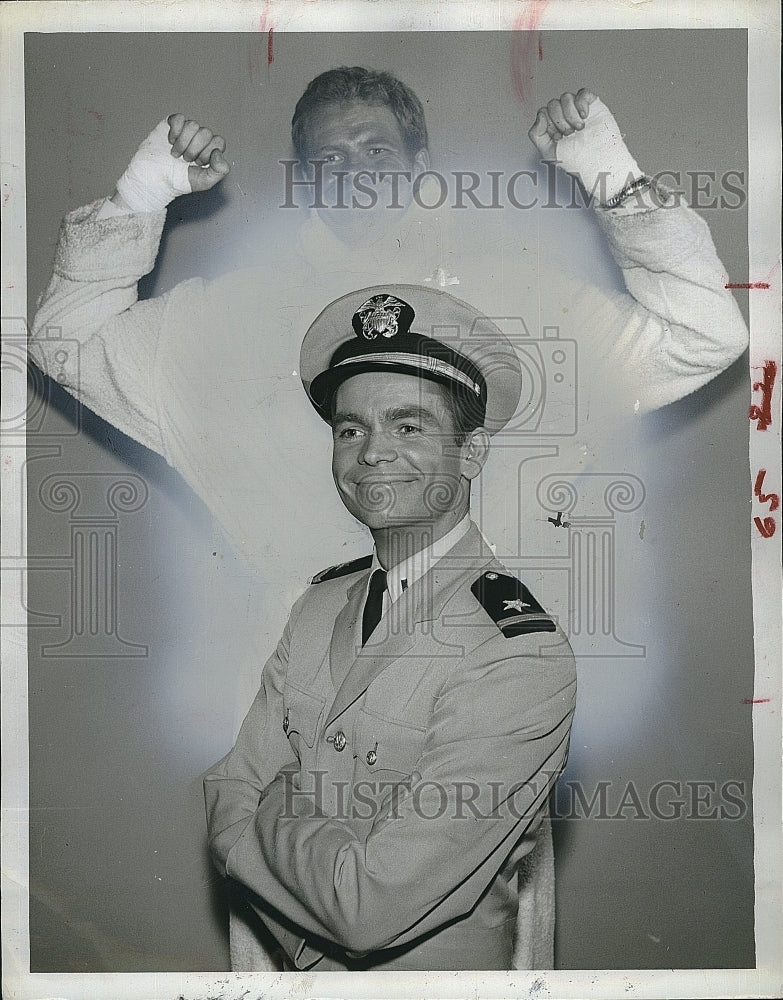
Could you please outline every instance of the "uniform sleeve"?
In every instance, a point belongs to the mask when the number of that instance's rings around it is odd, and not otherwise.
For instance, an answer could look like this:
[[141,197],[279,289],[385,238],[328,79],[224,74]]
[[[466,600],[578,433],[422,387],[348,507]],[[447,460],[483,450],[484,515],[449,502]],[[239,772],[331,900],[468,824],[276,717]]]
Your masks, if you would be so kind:
[[[542,658],[538,653],[540,635],[511,639],[490,639],[461,663],[439,695],[417,770],[422,777],[399,795],[391,795],[378,813],[366,838],[360,838],[345,820],[320,816],[310,796],[298,794],[298,775],[281,773],[266,790],[254,814],[228,834],[212,840],[211,847],[219,866],[308,933],[334,942],[349,951],[360,954],[406,943],[470,911],[513,850],[532,850],[549,791],[565,764],[575,693],[575,673],[570,650]],[[306,967],[313,959],[304,946],[295,957],[299,967]]]
[[293,765],[291,747],[283,729],[283,688],[287,671],[292,623],[298,615],[301,599],[295,604],[280,641],[263,668],[260,688],[242,725],[235,745],[229,753],[205,773],[204,780],[208,835],[214,850],[219,856],[233,844],[256,810],[263,791],[287,764]]
[[94,412],[142,444],[165,455],[164,435],[159,423],[156,387],[159,375],[156,360],[159,338],[166,335],[167,318],[173,306],[189,305],[197,316],[203,288],[201,280],[183,283],[171,293],[138,303],[137,285],[140,278],[153,269],[166,212],[138,213],[98,218],[103,200],[70,213],[61,225],[52,277],[39,302],[30,337],[29,352],[32,361]]
[[748,346],[748,331],[732,292],[726,289],[727,275],[717,255],[708,226],[690,207],[663,202],[662,206],[639,212],[599,209],[596,213],[630,295],[609,294],[585,289],[578,304],[578,315],[590,317],[590,328],[600,332],[596,353],[603,372],[614,368],[626,398],[637,411],[647,412],[672,402],[700,388],[735,361]]
[[[215,856],[227,851],[252,819],[264,790],[277,774],[299,767],[298,761],[292,760],[291,747],[281,725],[283,718],[283,688],[288,665],[291,629],[302,599],[295,604],[278,646],[263,667],[261,686],[242,725],[234,748],[204,775],[204,785],[208,839]],[[305,946],[301,931],[277,912],[271,911],[257,897],[248,897],[246,902],[264,922],[282,948],[293,958]],[[232,969],[241,971],[244,954],[250,946],[254,971],[258,970],[257,960],[260,954],[270,970],[276,967],[264,944],[256,938],[251,928],[242,921],[236,922],[232,913],[231,929]]]

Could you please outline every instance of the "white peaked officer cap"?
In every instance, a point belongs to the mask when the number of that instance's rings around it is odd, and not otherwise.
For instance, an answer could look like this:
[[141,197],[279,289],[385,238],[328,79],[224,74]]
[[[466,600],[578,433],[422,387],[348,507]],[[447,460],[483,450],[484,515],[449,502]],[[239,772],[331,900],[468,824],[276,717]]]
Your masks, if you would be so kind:
[[475,419],[476,426],[485,426],[489,433],[496,433],[512,418],[519,403],[522,383],[520,362],[512,345],[494,323],[471,306],[443,291],[424,286],[391,284],[360,289],[340,297],[327,306],[308,329],[301,348],[300,374],[306,393],[323,420],[330,421],[333,396],[340,384],[353,376],[370,371],[396,372],[430,380],[449,388]]

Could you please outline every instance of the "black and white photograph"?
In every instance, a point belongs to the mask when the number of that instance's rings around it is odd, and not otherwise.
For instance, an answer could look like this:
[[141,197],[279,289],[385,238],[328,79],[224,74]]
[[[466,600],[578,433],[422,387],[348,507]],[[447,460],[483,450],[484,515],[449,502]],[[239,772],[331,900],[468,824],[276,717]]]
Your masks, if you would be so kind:
[[224,1000],[288,997],[775,997],[783,987],[781,540],[780,11],[775,3],[443,2],[86,3],[2,5],[2,323],[3,995],[12,998]]

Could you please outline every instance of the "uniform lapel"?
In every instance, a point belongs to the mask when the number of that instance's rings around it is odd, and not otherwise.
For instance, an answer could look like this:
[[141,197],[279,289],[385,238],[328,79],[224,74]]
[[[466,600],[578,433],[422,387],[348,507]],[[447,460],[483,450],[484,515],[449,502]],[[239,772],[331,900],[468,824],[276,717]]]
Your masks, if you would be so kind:
[[367,574],[349,592],[347,604],[336,620],[330,650],[332,676],[336,684],[346,665],[351,664],[338,689],[327,719],[328,726],[357,699],[386,667],[409,652],[422,638],[421,622],[438,619],[446,603],[465,581],[467,576],[472,581],[480,567],[493,560],[493,555],[475,525],[435,566],[404,593],[381,622],[378,631],[383,637],[361,649],[360,621],[367,582]]
[[366,572],[347,590],[347,602],[335,620],[329,650],[331,676],[335,689],[339,689],[356,657],[361,641],[361,627],[360,622],[370,572]]

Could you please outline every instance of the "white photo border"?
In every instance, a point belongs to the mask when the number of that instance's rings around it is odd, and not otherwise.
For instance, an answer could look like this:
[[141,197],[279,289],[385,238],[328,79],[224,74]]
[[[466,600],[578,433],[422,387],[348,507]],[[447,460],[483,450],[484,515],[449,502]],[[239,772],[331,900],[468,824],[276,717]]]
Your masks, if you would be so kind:
[[[542,996],[562,998],[611,997],[774,997],[783,989],[783,870],[781,846],[781,574],[779,546],[752,530],[755,653],[754,728],[754,819],[756,887],[756,969],[383,974],[355,976],[334,973],[270,974],[29,974],[27,802],[27,672],[25,631],[20,628],[2,627],[2,862],[4,995],[20,1000],[49,997],[89,1000],[96,998],[220,997],[224,1000],[301,996],[379,997],[477,997]],[[134,2],[126,4],[87,1],[5,4],[2,10],[2,84],[0,88],[3,210],[2,263],[3,316],[24,316],[27,311],[25,256],[24,32],[189,31],[220,32],[258,30],[260,18],[277,31],[463,30],[560,29],[746,28],[748,32],[749,224],[750,281],[764,281],[769,291],[750,295],[751,369],[775,359],[781,373],[780,157],[780,10],[774,0],[757,0],[752,4],[720,0],[656,3],[585,0],[581,2],[442,2],[337,0],[218,4]],[[780,493],[781,379],[776,380],[772,426],[767,434],[750,433],[749,511],[755,470],[768,469],[765,487]],[[22,483],[25,449],[3,444],[3,536],[20,538],[25,518]],[[25,605],[24,574],[12,574],[2,589],[2,619],[19,621]],[[25,379],[3,369],[3,413],[24,410]]]

